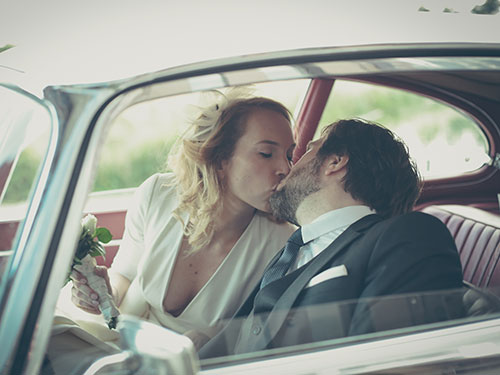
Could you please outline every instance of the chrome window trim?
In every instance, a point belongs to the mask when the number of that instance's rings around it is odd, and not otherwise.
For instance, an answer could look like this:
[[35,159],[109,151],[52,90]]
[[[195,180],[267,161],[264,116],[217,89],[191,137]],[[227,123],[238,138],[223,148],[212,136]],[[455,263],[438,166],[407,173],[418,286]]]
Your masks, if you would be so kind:
[[[365,62],[369,60],[377,60],[402,58],[407,60],[416,59],[412,64],[417,68],[416,61],[423,59],[430,59],[434,58],[455,60],[457,58],[470,57],[474,59],[483,57],[495,58],[500,56],[500,43],[454,43],[404,43],[393,45],[368,45],[337,47],[309,48],[267,53],[214,60],[171,68],[152,73],[142,75],[132,79],[126,79],[109,83],[121,88],[130,87],[130,85],[139,85],[143,83],[168,79],[191,77],[224,71],[242,71],[259,67],[286,65],[294,66],[332,61],[356,61]],[[378,68],[385,69],[380,64]],[[472,69],[471,65],[467,69]]]
[[396,57],[307,63],[299,64],[283,64],[268,66],[224,71],[224,67],[220,68],[221,72],[216,73],[212,72],[184,78],[177,78],[175,69],[142,76],[137,80],[133,79],[114,86],[119,90],[133,92],[139,90],[133,94],[125,93],[130,106],[145,101],[172,95],[176,95],[231,86],[235,86],[270,81],[319,78],[333,76],[337,78],[348,77],[355,75],[378,74],[382,73],[440,71],[500,70],[500,55],[497,57],[459,57],[455,56],[429,57],[410,57],[406,58]]
[[479,70],[486,71],[500,69],[500,57],[425,57],[421,58],[413,57],[408,58],[391,58],[350,61],[339,61],[323,62],[312,64],[313,68],[321,73],[318,74],[339,76],[348,75],[353,75],[374,74],[390,72],[406,72],[413,71],[417,72],[434,71],[456,71]]

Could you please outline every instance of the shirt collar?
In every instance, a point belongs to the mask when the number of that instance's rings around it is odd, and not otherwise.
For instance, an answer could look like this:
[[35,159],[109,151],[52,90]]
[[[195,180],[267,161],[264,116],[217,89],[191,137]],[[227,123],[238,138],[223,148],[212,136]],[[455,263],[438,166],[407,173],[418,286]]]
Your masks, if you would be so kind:
[[338,229],[347,227],[362,218],[370,214],[374,214],[375,212],[367,206],[361,205],[350,206],[330,211],[321,215],[310,223],[303,226],[302,229],[302,236],[304,243],[311,241],[331,231]]

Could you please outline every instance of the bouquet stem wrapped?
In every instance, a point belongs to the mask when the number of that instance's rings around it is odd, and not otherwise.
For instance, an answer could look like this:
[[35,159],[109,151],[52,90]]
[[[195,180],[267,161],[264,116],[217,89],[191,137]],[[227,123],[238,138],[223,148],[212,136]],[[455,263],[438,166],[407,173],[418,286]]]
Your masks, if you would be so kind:
[[99,276],[94,273],[97,264],[95,258],[90,255],[88,255],[81,259],[81,264],[77,264],[73,267],[87,278],[89,287],[95,291],[99,297],[99,309],[110,329],[116,328],[117,318],[120,313],[114,302],[113,297],[108,292],[108,288],[105,279]]

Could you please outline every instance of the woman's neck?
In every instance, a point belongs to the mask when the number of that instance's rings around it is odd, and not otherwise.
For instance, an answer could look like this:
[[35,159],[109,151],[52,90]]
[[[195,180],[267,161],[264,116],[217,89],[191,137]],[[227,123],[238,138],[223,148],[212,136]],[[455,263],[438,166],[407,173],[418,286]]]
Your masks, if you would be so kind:
[[219,216],[216,220],[214,237],[224,240],[239,239],[250,223],[256,211],[256,209],[250,206],[241,204],[237,205],[231,203],[226,200],[225,199],[224,204]]

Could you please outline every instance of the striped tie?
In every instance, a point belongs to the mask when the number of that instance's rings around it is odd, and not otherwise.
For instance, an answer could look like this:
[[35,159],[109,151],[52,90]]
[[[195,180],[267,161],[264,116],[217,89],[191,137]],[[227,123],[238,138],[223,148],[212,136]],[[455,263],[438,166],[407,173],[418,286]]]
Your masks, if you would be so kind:
[[274,281],[284,276],[289,268],[296,258],[300,247],[304,245],[302,238],[301,231],[301,227],[292,234],[287,242],[282,254],[276,263],[272,266],[264,273],[261,283],[261,288]]

